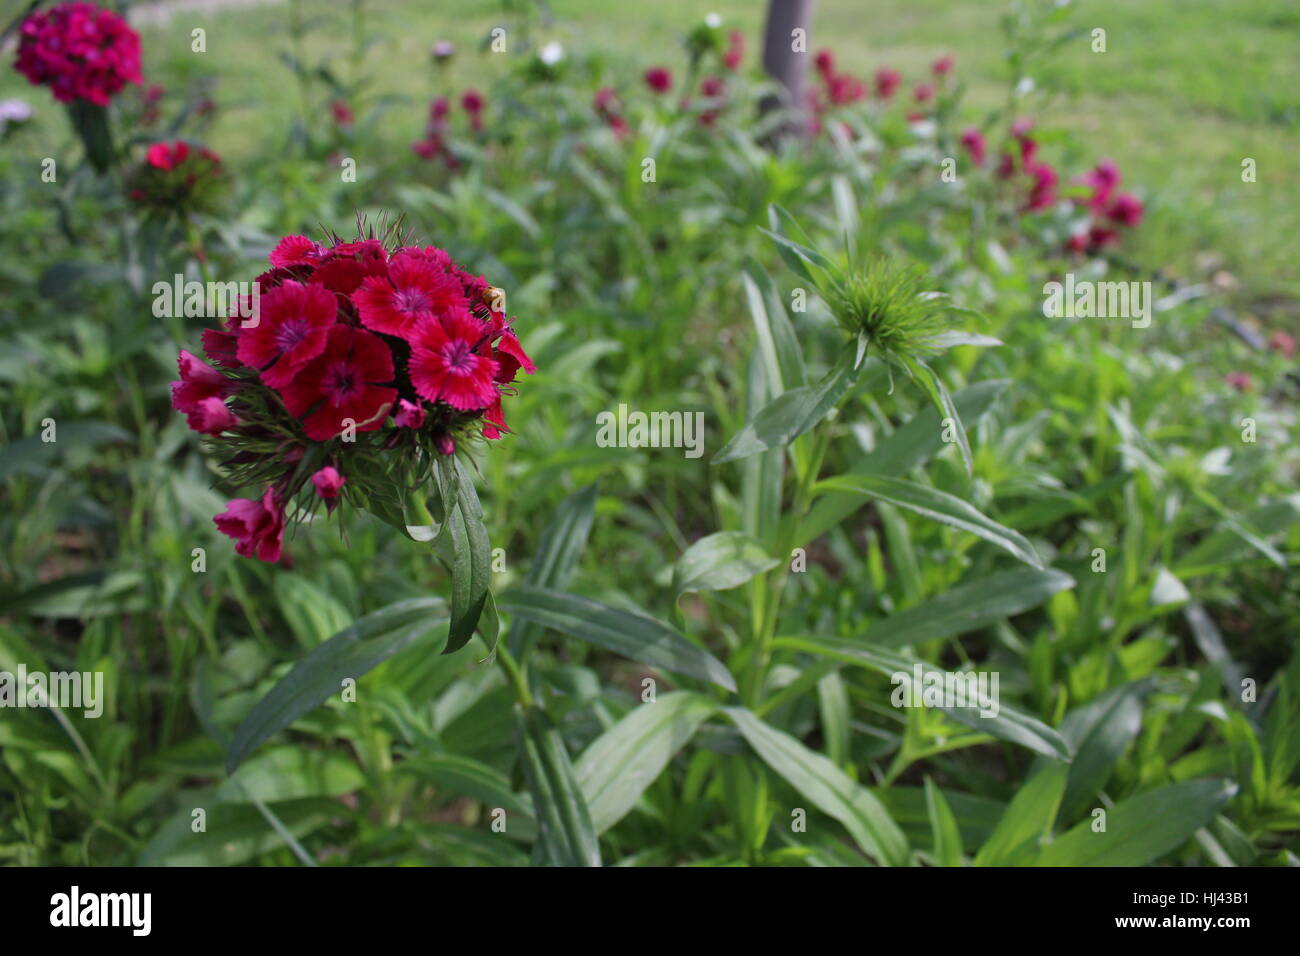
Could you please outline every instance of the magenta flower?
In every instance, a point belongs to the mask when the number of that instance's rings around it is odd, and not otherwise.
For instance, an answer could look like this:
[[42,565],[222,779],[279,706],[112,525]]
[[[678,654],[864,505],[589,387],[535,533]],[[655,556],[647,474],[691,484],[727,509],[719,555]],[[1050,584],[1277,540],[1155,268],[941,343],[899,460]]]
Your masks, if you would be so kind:
[[981,132],[977,128],[971,127],[963,131],[960,138],[961,144],[966,150],[975,166],[983,167],[986,157],[986,142]]
[[415,329],[421,322],[464,311],[469,306],[461,283],[455,276],[438,269],[425,258],[401,253],[391,260],[387,276],[373,276],[365,280],[353,296],[363,325],[372,330],[409,339]]
[[664,67],[651,67],[645,71],[644,78],[646,84],[654,93],[664,93],[670,91],[672,84],[672,75],[669,69]]
[[330,502],[337,498],[346,480],[333,466],[325,466],[312,475],[311,480],[319,497],[325,501]]
[[334,325],[339,306],[334,295],[322,286],[290,280],[261,294],[259,323],[242,330],[237,339],[237,358],[244,364],[258,369],[264,382],[276,389],[287,385],[299,371],[325,350],[328,331]]
[[372,431],[380,427],[398,396],[397,389],[388,386],[394,379],[393,356],[384,341],[372,333],[346,325],[336,325],[330,328],[324,352],[279,391],[289,412],[302,420],[307,437],[315,441],[323,441],[337,436],[351,425],[358,432]]
[[416,331],[409,366],[411,382],[418,394],[429,402],[442,401],[461,412],[487,408],[499,396],[493,380],[499,364],[489,356],[478,351],[489,339],[492,328],[466,314],[451,314],[440,322],[432,321],[421,324]]
[[276,498],[272,489],[267,488],[260,501],[237,499],[230,501],[226,512],[216,515],[213,520],[220,532],[236,540],[236,552],[245,557],[256,557],[263,561],[274,563],[280,559],[285,521],[283,506]]

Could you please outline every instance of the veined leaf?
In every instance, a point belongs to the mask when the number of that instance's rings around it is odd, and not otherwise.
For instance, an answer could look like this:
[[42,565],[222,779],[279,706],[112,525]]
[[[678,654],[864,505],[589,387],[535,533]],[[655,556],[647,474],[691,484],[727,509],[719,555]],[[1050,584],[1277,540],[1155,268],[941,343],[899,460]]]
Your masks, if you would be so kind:
[[977,579],[963,582],[938,595],[886,618],[869,628],[860,640],[864,643],[885,647],[917,645],[970,632],[1038,606],[1058,592],[1075,587],[1075,581],[1071,576],[1055,569],[1014,568]]
[[1050,832],[1061,801],[1069,768],[1063,764],[1050,764],[1041,768],[1026,781],[1006,808],[993,832],[977,853],[974,862],[975,866],[997,866],[1014,865],[1029,861],[1037,854],[1039,841]]
[[906,865],[909,853],[906,838],[883,805],[869,790],[853,780],[826,757],[811,750],[795,738],[766,724],[745,708],[725,708],[723,712],[734,722],[747,742],[768,766],[820,810],[843,824],[863,851],[883,865]]
[[[997,700],[996,715],[983,716],[980,703],[963,707],[945,706],[940,709],[958,721],[981,732],[1019,744],[1056,760],[1067,761],[1071,759],[1069,747],[1057,732],[1037,719]],[[905,674],[912,678],[919,664],[923,676],[932,673],[943,675],[947,673],[927,663],[874,646],[830,638],[815,637],[782,637],[774,641],[774,646],[813,653],[872,669],[886,675]]]
[[715,465],[750,456],[772,448],[784,446],[819,423],[838,403],[858,379],[861,370],[854,367],[852,353],[845,352],[832,369],[816,384],[786,391],[765,407],[747,424],[743,427],[711,461]]
[[598,841],[584,797],[576,781],[562,738],[544,713],[536,707],[516,707],[516,723],[519,748],[537,820],[540,848],[547,862],[556,866],[601,866]]
[[[442,498],[447,504],[446,533],[438,538],[436,546],[450,570],[452,578],[449,635],[443,654],[453,653],[463,647],[471,638],[487,603],[491,571],[491,550],[482,512],[471,477],[458,460],[453,458],[454,477],[446,474],[439,468],[439,480],[446,490]],[[486,637],[490,648],[495,642],[495,633]]]
[[653,619],[560,591],[523,586],[503,594],[499,600],[501,605],[516,615],[651,666],[712,682],[732,691],[736,690],[735,680],[722,663],[669,626]]
[[232,772],[246,756],[272,736],[340,691],[343,678],[358,678],[401,650],[430,634],[447,620],[445,603],[439,598],[419,598],[396,603],[363,618],[315,648],[301,659],[252,710],[236,731],[227,758],[227,771]]
[[672,758],[693,735],[703,721],[718,709],[716,704],[701,696],[687,692],[673,692],[636,706],[625,716],[590,744],[578,760],[574,770],[576,780],[585,797],[596,833],[604,833],[631,810],[647,787],[657,779]]
[[931,824],[933,855],[939,866],[956,867],[963,865],[963,851],[960,830],[955,817],[941,791],[928,775],[925,780],[925,794],[927,811]]
[[[541,535],[537,552],[529,569],[526,581],[530,586],[556,589],[562,589],[568,582],[580,556],[585,549],[593,522],[598,487],[594,483],[566,497],[558,507],[550,523]],[[532,622],[523,618],[512,624],[510,635],[510,651],[517,656],[540,634],[540,628]]]
[[1031,545],[1022,535],[990,519],[967,502],[945,492],[912,482],[868,474],[849,474],[826,479],[814,486],[814,492],[855,492],[867,497],[885,501],[944,524],[967,531],[1007,551],[1021,561],[1041,569],[1043,564]]
[[769,555],[757,541],[742,532],[724,531],[709,535],[694,542],[677,561],[673,573],[673,591],[675,599],[687,592],[727,590],[738,586],[777,565],[779,561]]
[[1143,866],[1178,848],[1212,820],[1216,813],[1236,792],[1236,784],[1215,780],[1196,780],[1166,786],[1128,798],[1106,812],[1106,830],[1095,833],[1091,817],[1084,820],[1049,845],[1033,863],[1037,866]]

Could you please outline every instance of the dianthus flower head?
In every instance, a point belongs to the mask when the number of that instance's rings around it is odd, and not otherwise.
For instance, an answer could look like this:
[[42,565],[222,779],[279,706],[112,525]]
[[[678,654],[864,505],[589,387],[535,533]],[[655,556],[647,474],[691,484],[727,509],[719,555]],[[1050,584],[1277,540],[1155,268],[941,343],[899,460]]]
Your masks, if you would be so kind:
[[48,10],[34,13],[24,20],[19,31],[19,43],[15,69],[26,76],[33,85],[49,85],[55,98],[62,102],[82,100],[104,107],[128,83],[142,83],[139,35],[121,17],[92,3],[76,1],[59,4]]
[[504,309],[504,296],[483,277],[464,271],[443,248],[410,244],[394,228],[348,241],[317,242],[304,236],[284,236],[270,255],[272,268],[257,278],[261,304],[254,321],[241,320],[242,310],[203,334],[204,351],[212,365],[185,350],[179,358],[180,379],[172,385],[172,402],[210,447],[224,454],[223,471],[233,484],[263,488],[260,499],[235,501],[216,520],[219,529],[236,540],[239,553],[272,561],[279,558],[282,532],[300,511],[352,504],[392,521],[392,510],[381,503],[401,501],[429,483],[433,470],[477,441],[497,439],[507,432],[502,400],[516,393],[518,373],[536,371]]

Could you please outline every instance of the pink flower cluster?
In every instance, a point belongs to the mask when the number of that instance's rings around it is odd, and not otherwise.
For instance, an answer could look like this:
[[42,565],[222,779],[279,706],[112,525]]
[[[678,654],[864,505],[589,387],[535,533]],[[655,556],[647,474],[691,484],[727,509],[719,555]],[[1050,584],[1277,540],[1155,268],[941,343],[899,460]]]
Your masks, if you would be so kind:
[[[426,159],[441,158],[449,169],[457,169],[461,162],[448,147],[447,138],[450,128],[450,101],[445,97],[438,97],[431,102],[428,120],[423,138],[413,143],[411,149],[419,156]],[[468,118],[473,133],[481,133],[485,128],[483,116],[486,101],[478,90],[470,89],[461,94],[461,106]]]
[[[304,236],[286,236],[270,255],[271,270],[258,277],[258,314],[248,318],[250,301],[221,328],[203,332],[203,349],[211,366],[186,350],[179,354],[180,379],[172,384],[172,405],[186,416],[190,427],[240,451],[230,461],[255,467],[258,477],[278,473],[259,501],[237,501],[214,520],[221,531],[237,539],[239,554],[277,561],[286,505],[306,482],[297,465],[305,458],[324,465],[310,476],[318,497],[332,508],[347,480],[372,481],[355,435],[379,433],[367,449],[404,449],[393,454],[454,455],[457,441],[477,436],[495,440],[506,430],[501,396],[513,392],[517,371],[536,371],[504,314],[501,296],[483,277],[467,274],[439,247],[402,246],[391,252],[374,237],[323,246]],[[345,479],[349,457],[357,465]]]
[[621,108],[616,91],[611,87],[606,86],[599,89],[594,96],[593,107],[598,116],[603,120],[619,140],[625,139],[630,134],[630,128],[622,115]]
[[90,3],[77,1],[59,4],[47,11],[34,13],[22,22],[15,68],[34,85],[49,85],[56,99],[62,102],[82,100],[104,107],[128,83],[142,83],[139,37],[119,15]]
[[1076,202],[1087,205],[1093,219],[1086,230],[1070,236],[1066,244],[1067,251],[1078,254],[1097,252],[1118,241],[1120,228],[1135,228],[1143,218],[1144,208],[1140,199],[1133,194],[1117,192],[1121,176],[1117,167],[1111,160],[1103,160],[1092,171],[1076,180],[1078,184],[1090,187],[1091,195]]

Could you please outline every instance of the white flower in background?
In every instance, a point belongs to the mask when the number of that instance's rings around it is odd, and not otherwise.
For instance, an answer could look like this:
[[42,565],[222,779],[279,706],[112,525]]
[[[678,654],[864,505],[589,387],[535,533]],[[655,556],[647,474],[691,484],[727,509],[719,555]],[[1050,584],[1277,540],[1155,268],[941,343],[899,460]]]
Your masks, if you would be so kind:
[[559,63],[564,57],[564,50],[561,44],[556,41],[551,41],[543,46],[539,52],[539,58],[546,66],[553,66]]
[[715,12],[706,15],[705,22],[708,27],[712,29],[716,29],[720,27],[723,21],[721,16]]
[[25,101],[17,99],[0,100],[0,132],[3,132],[7,125],[22,123],[30,119],[33,114],[31,106]]

